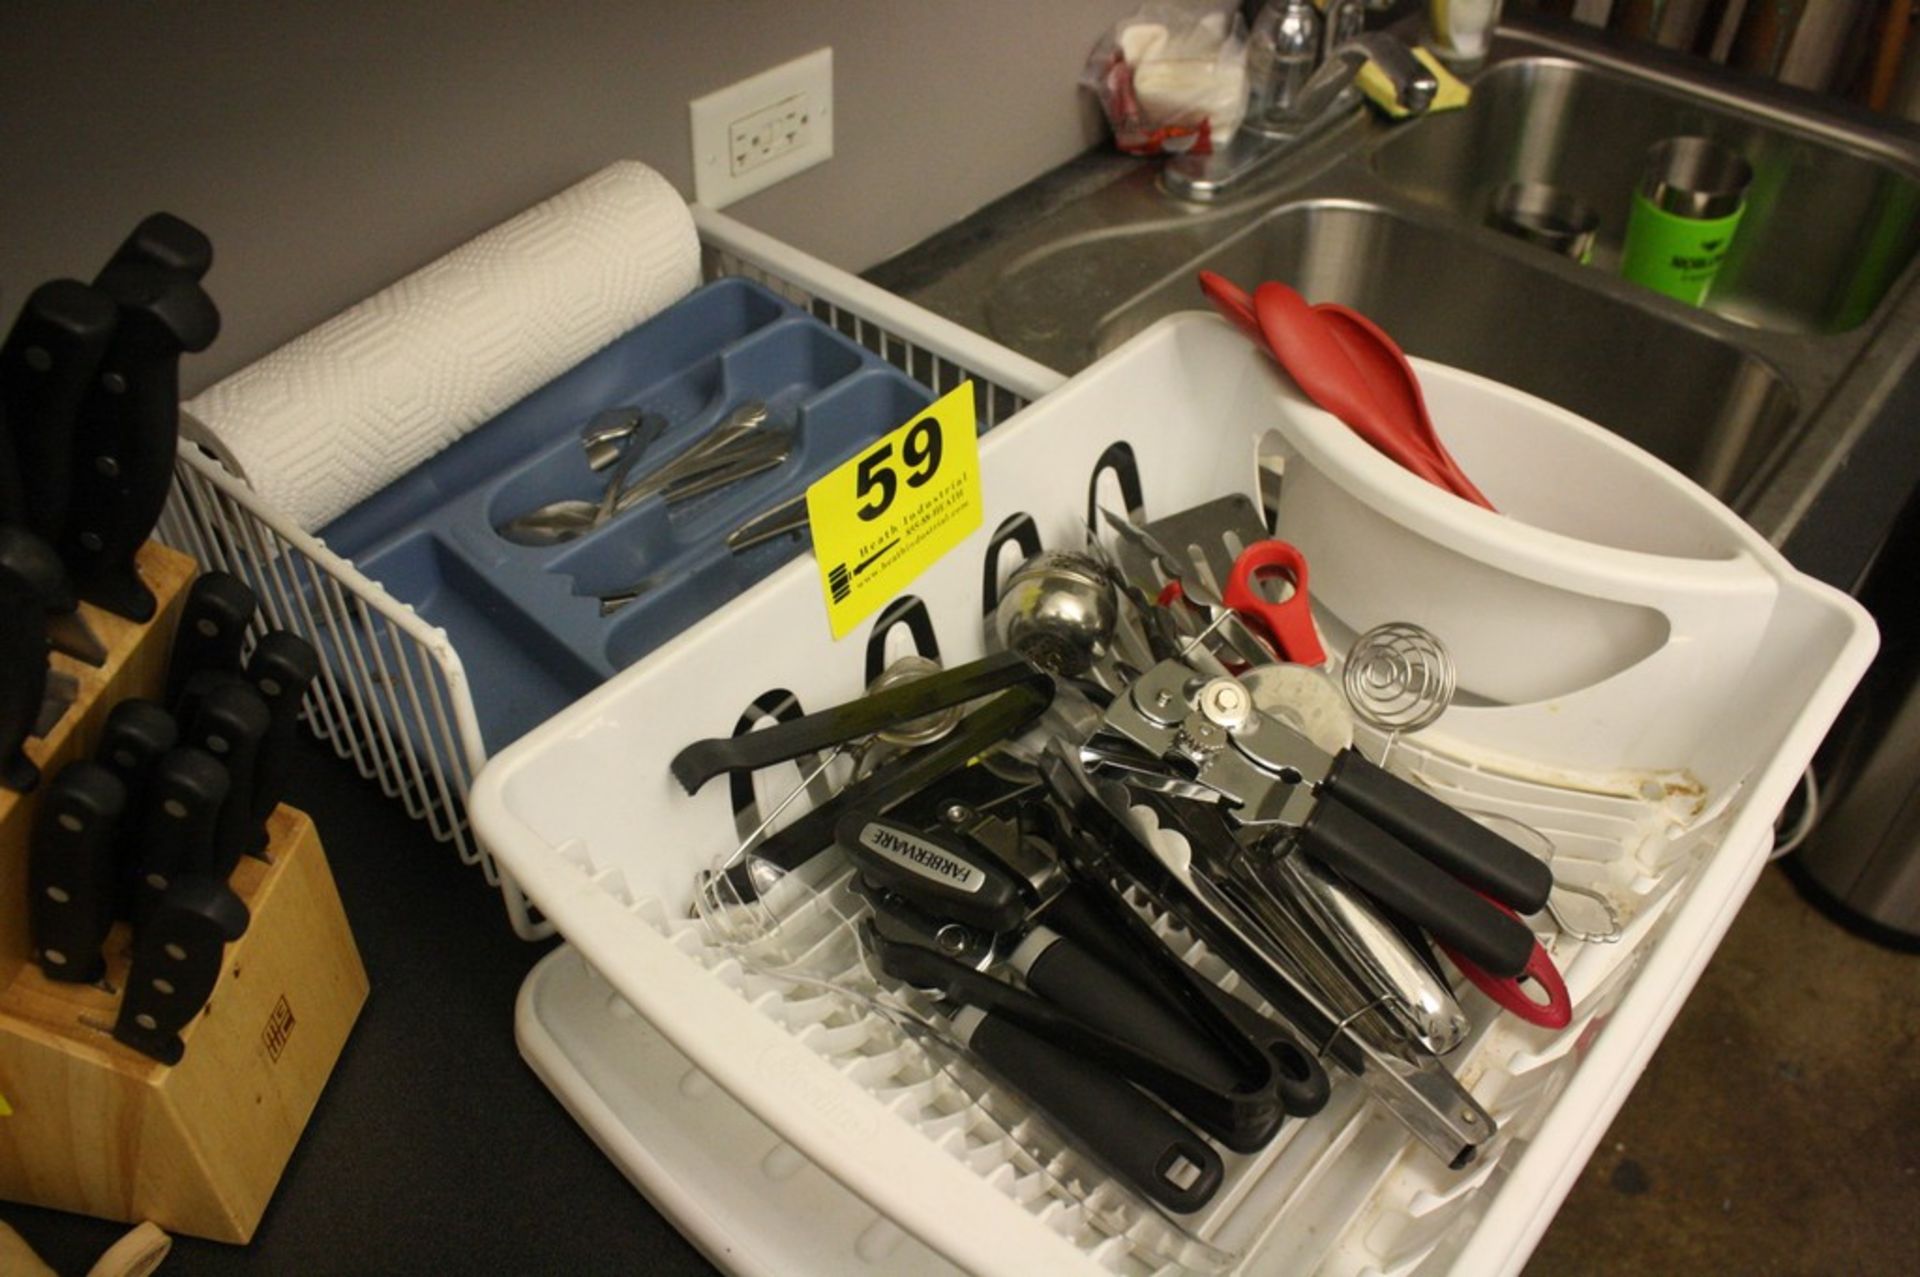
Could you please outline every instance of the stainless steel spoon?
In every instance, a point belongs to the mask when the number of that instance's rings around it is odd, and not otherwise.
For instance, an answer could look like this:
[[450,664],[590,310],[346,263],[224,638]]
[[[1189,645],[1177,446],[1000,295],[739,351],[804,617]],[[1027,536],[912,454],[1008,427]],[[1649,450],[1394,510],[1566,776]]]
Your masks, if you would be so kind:
[[[718,427],[665,465],[618,491],[605,517],[621,513],[657,491],[682,499],[712,487],[695,483],[697,477],[738,466],[747,473],[735,473],[737,479],[779,463],[765,459],[791,438],[784,430],[766,437],[767,447],[734,447],[744,442],[750,445],[762,442],[748,437],[756,435],[768,416],[765,403],[750,401],[736,409]],[[568,497],[548,503],[499,525],[496,530],[503,538],[520,545],[542,547],[563,543],[587,534],[605,521],[600,512],[605,502]],[[646,441],[638,430],[629,448]],[[758,468],[749,469],[742,463],[750,458]],[[664,431],[664,419],[652,417]]]

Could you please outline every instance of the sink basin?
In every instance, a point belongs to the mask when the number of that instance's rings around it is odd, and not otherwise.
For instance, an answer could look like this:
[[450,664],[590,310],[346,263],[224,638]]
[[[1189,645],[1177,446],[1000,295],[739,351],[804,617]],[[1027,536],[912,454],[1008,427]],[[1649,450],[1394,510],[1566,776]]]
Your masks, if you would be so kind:
[[1773,367],[1729,341],[1649,312],[1618,296],[1585,287],[1541,254],[1507,252],[1432,220],[1357,201],[1319,200],[1281,206],[1109,314],[1096,328],[1095,349],[1103,354],[1167,313],[1193,308],[1195,270],[1210,269],[1234,280],[1285,280],[1313,300],[1345,303],[1369,316],[1410,353],[1483,375],[1549,400],[1619,433],[1720,492],[1730,492],[1751,475],[1797,414],[1797,395]]
[[1616,266],[1633,189],[1647,150],[1661,139],[1685,135],[1711,137],[1746,158],[1755,171],[1742,224],[1707,302],[1709,310],[1758,327],[1813,333],[1843,333],[1869,317],[1920,248],[1920,181],[1857,143],[1785,128],[1733,107],[1560,58],[1530,58],[1494,66],[1474,84],[1471,110],[1430,117],[1384,142],[1371,156],[1374,171],[1406,197],[1471,222],[1486,221],[1496,188],[1510,181],[1537,181],[1580,195],[1602,218],[1595,264],[1607,270]]
[[[1205,307],[1194,274],[1210,268],[1249,288],[1267,279],[1286,281],[1314,301],[1340,301],[1370,316],[1411,353],[1491,377],[1552,401],[1622,435],[1691,475],[1790,552],[1818,533],[1831,581],[1861,569],[1920,473],[1920,445],[1906,445],[1920,384],[1920,132],[1662,51],[1626,54],[1571,25],[1503,24],[1465,108],[1393,125],[1359,108],[1197,203],[1171,195],[1153,166],[1113,154],[1085,156],[868,274],[873,280],[1062,372],[1073,373],[1167,314]],[[1687,306],[1617,275],[1626,211],[1647,148],[1661,137],[1702,133],[1737,149],[1756,169],[1744,221],[1706,307]],[[1569,187],[1602,215],[1592,262],[1586,266],[1486,225],[1493,191],[1517,179]],[[1840,543],[1818,529],[1870,522]]]

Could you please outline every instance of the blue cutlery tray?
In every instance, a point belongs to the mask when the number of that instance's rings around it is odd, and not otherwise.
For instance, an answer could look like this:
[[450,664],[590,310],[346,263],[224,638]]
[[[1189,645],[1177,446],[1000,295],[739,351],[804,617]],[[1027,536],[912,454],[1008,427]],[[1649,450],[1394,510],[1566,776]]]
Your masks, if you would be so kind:
[[[325,542],[447,634],[466,669],[485,746],[491,754],[798,555],[808,542],[805,532],[733,554],[724,541],[733,528],[793,497],[877,436],[905,423],[932,401],[929,390],[840,333],[750,280],[732,278],[705,286],[530,395],[321,529]],[[604,408],[630,406],[665,416],[670,426],[634,468],[629,483],[673,458],[749,399],[768,405],[768,424],[793,430],[793,453],[780,467],[670,507],[652,495],[577,540],[544,548],[515,544],[496,532],[498,525],[554,499],[599,499],[609,475],[591,471],[578,438],[582,424]],[[652,586],[614,614],[602,617],[598,595],[647,580]]]

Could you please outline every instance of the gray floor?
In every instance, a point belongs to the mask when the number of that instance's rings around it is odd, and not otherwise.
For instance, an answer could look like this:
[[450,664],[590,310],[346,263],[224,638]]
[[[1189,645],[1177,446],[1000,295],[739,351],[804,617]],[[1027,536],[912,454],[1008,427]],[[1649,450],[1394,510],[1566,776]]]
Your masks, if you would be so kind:
[[1849,934],[1806,905],[1778,868],[1767,871],[1533,1257],[1528,1274],[1908,1274],[1920,1272],[1920,955],[1889,951]]

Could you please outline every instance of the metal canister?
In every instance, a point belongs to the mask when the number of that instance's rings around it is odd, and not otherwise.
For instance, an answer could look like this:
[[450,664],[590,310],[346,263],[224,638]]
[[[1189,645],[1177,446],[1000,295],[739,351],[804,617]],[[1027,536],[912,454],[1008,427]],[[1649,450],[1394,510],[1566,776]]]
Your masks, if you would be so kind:
[[1489,220],[1492,227],[1585,264],[1590,261],[1599,223],[1598,215],[1585,201],[1569,190],[1535,182],[1513,182],[1503,185],[1494,192]]

